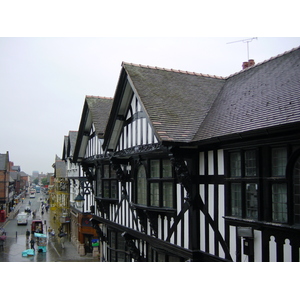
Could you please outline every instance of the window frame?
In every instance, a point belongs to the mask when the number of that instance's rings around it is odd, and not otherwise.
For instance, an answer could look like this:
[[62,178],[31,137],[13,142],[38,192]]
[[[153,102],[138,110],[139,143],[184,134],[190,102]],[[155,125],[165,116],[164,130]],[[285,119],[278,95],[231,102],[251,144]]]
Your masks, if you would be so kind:
[[[118,200],[119,190],[119,186],[117,177],[116,172],[113,168],[111,164],[107,163],[106,164],[102,164],[97,170],[97,176],[101,177],[97,179],[97,196],[102,199],[107,199]],[[108,186],[108,195],[106,192],[105,187]],[[114,187],[115,192],[113,194],[113,185]],[[107,172],[108,169],[108,174]]]
[[[140,168],[145,168],[146,180],[146,204],[139,201],[139,193],[138,184],[136,184],[136,190],[135,204],[145,206],[149,208],[158,209],[176,209],[175,192],[175,178],[174,169],[171,162],[168,158],[149,158],[138,165],[136,173],[136,182],[138,182],[138,176]],[[164,162],[168,162],[168,166],[170,171],[169,176],[165,176],[164,169]],[[155,169],[153,163],[158,163],[158,167]],[[167,192],[170,196],[171,199],[166,199]],[[155,196],[155,200],[156,201],[151,197]],[[153,175],[155,170],[155,176]],[[166,189],[167,185],[169,187]],[[168,203],[167,205],[164,203]]]
[[[229,206],[228,207],[227,214],[232,217],[257,221],[260,217],[260,212],[259,208],[260,204],[259,193],[259,152],[257,148],[250,148],[236,149],[228,151],[228,160],[227,181],[228,193],[227,193],[229,201],[228,202]],[[249,210],[247,196],[247,185],[253,185],[254,183],[256,186],[256,199],[257,197],[255,208],[256,206],[256,217],[254,218],[248,215]],[[253,159],[247,161],[246,157],[248,153],[255,153],[255,165],[254,174],[250,174],[246,171],[252,168],[253,173]],[[233,200],[232,196],[234,191],[233,187],[238,185],[240,186],[240,201],[237,197]],[[233,158],[237,159],[235,163],[233,162]],[[237,205],[232,205],[234,200]],[[251,167],[247,168],[248,164]],[[236,212],[233,212],[235,207]],[[235,196],[237,192],[236,190]]]

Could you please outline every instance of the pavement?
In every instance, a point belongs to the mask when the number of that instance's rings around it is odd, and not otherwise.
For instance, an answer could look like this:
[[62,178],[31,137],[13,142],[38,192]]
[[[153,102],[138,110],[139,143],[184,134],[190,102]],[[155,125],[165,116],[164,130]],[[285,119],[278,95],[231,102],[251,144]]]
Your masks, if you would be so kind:
[[[99,262],[99,257],[93,257],[91,252],[83,256],[79,255],[79,254],[74,244],[67,238],[65,238],[64,247],[61,243],[61,239],[56,235],[53,237],[48,237],[46,244],[46,252],[42,253],[37,251],[37,247],[35,244],[35,255],[31,256],[23,256],[22,254],[25,250],[30,249],[29,238],[27,241],[25,234],[18,234],[8,233],[4,245],[3,249],[0,248],[0,262]],[[4,223],[0,223],[0,227],[6,228],[9,224],[13,225],[13,223],[18,224],[15,218],[22,203],[18,203],[13,214],[12,212]],[[51,213],[50,211],[44,214],[42,218],[47,224],[51,225]],[[28,223],[31,224],[30,220]]]

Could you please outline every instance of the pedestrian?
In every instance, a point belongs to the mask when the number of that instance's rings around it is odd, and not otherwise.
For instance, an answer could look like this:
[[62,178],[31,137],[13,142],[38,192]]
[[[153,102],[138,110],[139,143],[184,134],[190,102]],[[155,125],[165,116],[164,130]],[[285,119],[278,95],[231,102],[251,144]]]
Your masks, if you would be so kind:
[[26,235],[27,240],[28,240],[30,235],[30,232],[27,228]]
[[31,248],[31,249],[35,250],[34,246],[35,242],[34,239],[32,239],[30,240]]
[[61,238],[61,245],[64,250],[65,247],[64,243],[65,241],[65,237],[63,236],[61,236],[60,240]]
[[48,230],[48,234],[50,239],[52,229],[49,227]]

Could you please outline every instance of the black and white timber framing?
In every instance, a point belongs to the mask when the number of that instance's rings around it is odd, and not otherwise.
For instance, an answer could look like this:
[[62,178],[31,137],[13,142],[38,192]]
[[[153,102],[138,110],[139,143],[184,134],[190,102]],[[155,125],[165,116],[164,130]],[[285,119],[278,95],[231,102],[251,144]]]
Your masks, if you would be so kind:
[[80,164],[88,182],[85,209],[93,215],[92,222],[101,240],[101,258],[105,261],[299,261],[300,239],[300,87],[300,52],[298,48],[225,78],[194,73],[123,63],[114,98],[87,97],[83,112],[74,154],[74,162]]

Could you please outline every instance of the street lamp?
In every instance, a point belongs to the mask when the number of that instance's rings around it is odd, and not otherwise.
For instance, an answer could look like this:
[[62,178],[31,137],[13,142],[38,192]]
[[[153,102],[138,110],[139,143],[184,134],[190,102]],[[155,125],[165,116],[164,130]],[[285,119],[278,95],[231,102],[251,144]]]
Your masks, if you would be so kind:
[[84,204],[85,198],[79,193],[74,200],[75,202],[75,204],[78,209],[82,209]]

